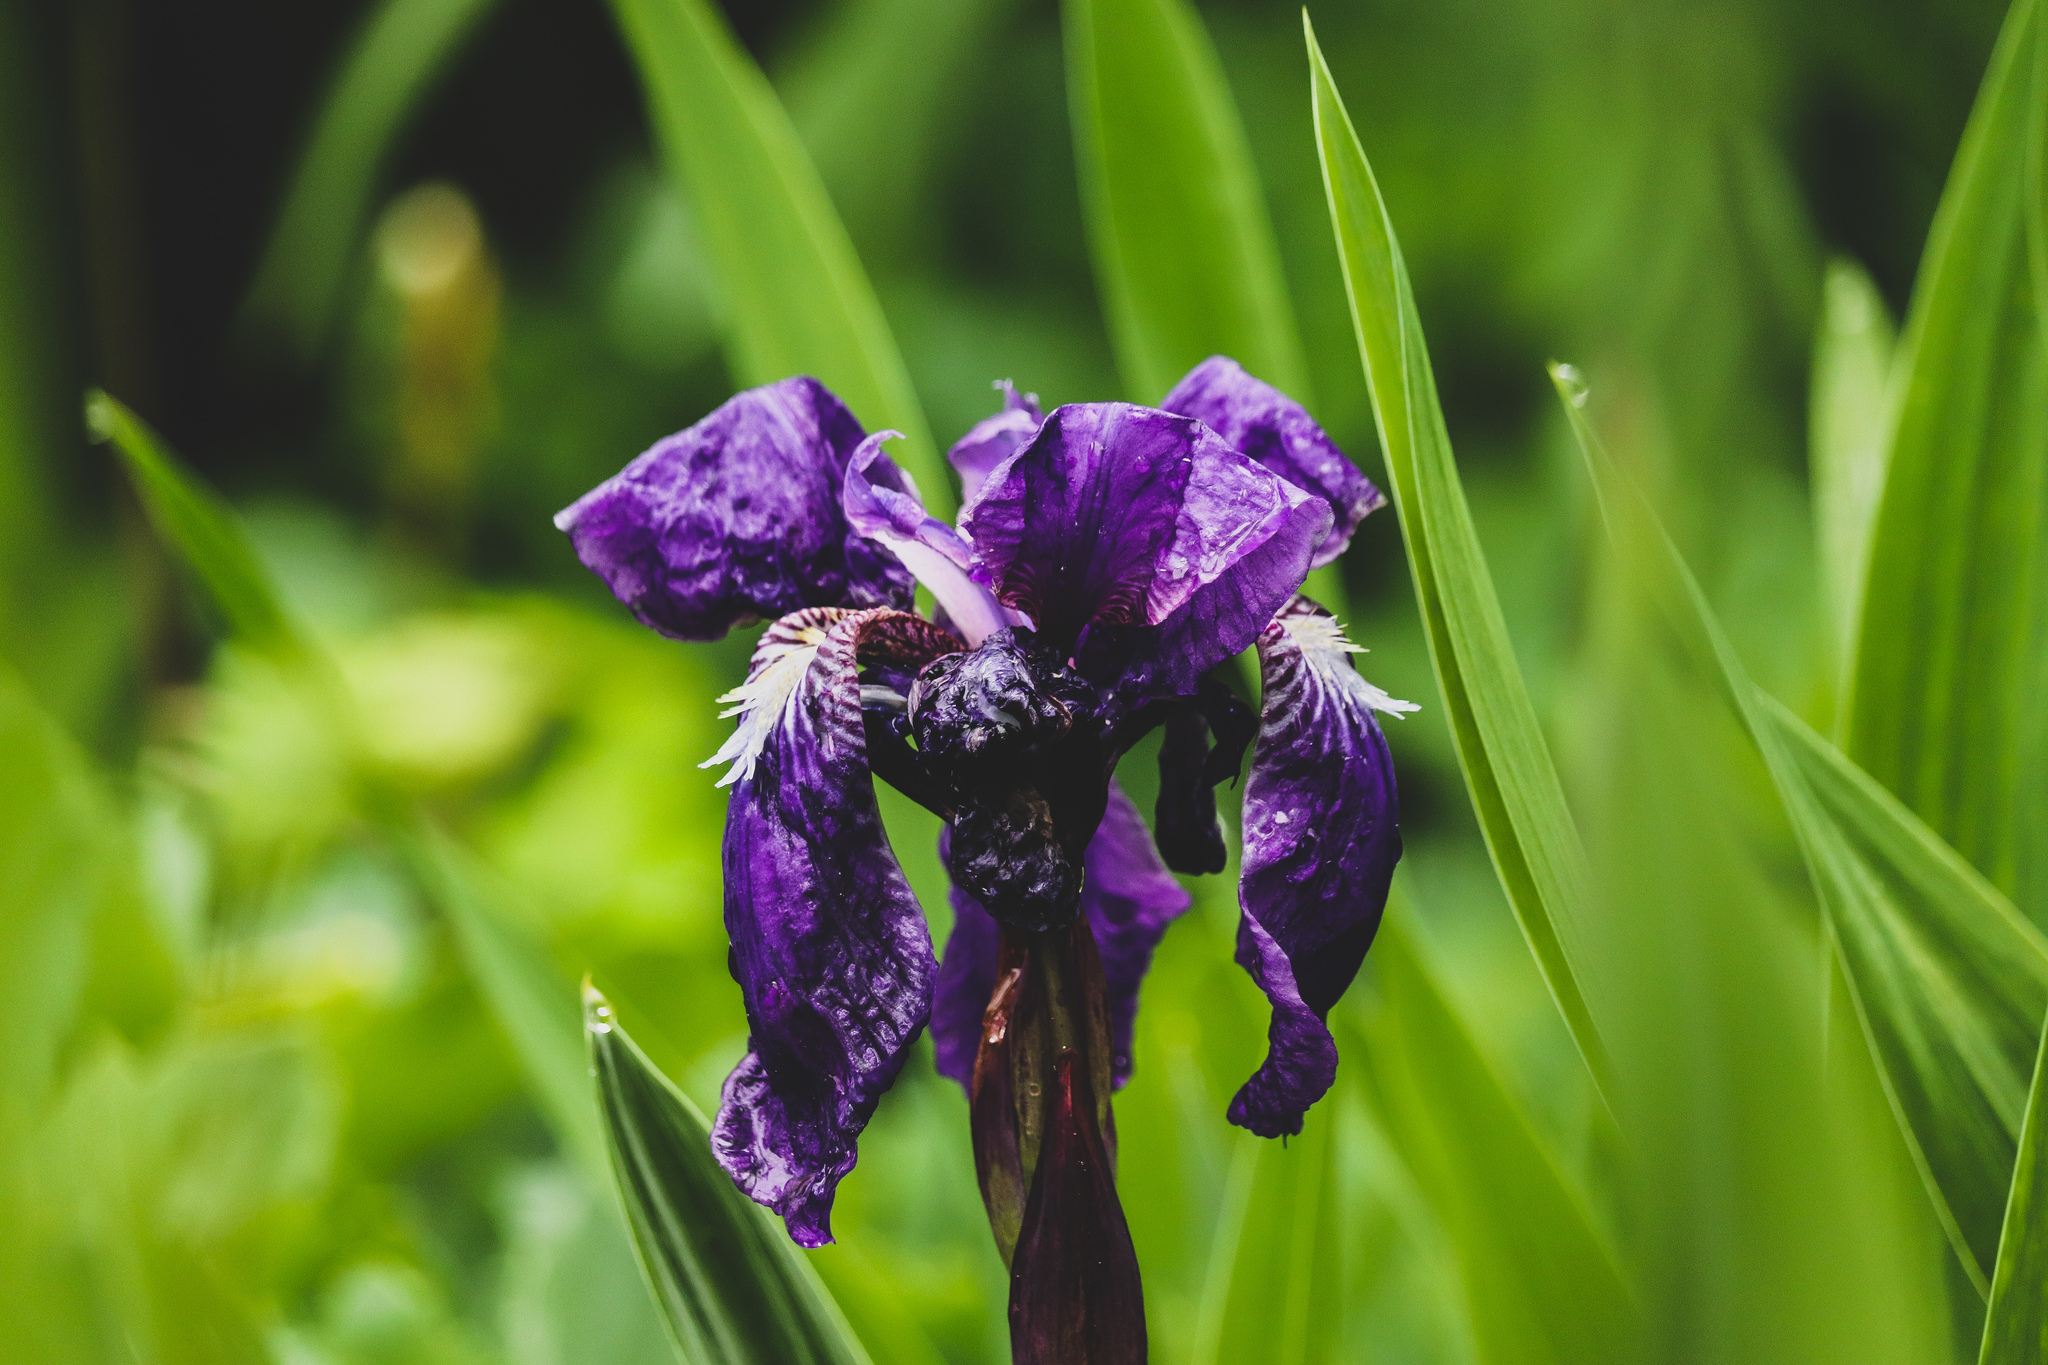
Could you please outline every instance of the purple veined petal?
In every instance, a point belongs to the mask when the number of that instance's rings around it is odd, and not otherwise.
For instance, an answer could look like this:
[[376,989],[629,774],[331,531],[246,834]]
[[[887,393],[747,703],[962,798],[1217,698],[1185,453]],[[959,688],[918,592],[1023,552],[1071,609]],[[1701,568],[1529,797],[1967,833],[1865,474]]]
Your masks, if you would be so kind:
[[1258,639],[1263,688],[1260,729],[1244,799],[1240,923],[1235,956],[1272,1003],[1268,1058],[1231,1101],[1229,1120],[1264,1137],[1300,1133],[1304,1113],[1333,1083],[1338,1056],[1324,1017],[1353,979],[1376,932],[1401,846],[1393,763],[1373,712],[1417,709],[1394,701],[1357,674],[1349,656],[1354,650],[1330,617],[1308,599],[1297,597],[1273,621]]
[[[1299,576],[1274,593],[1297,559],[1302,566],[1329,530],[1328,504],[1243,456],[1197,420],[1123,403],[1064,405],[1049,416],[1032,439],[993,472],[961,519],[979,557],[973,576],[990,586],[999,601],[1032,617],[1041,637],[1071,648],[1085,629],[1157,626],[1200,599],[1187,643],[1207,647],[1218,633],[1252,636],[1299,585]],[[1265,614],[1245,626],[1238,621],[1247,602],[1265,603]],[[1255,579],[1242,582],[1239,566],[1249,561]],[[1274,552],[1256,559],[1257,553],[1278,539]]]
[[1233,360],[1217,354],[1196,365],[1159,404],[1163,410],[1199,419],[1236,449],[1293,484],[1326,500],[1333,510],[1334,523],[1314,554],[1310,567],[1325,565],[1343,552],[1361,521],[1387,502],[1384,495],[1333,442],[1302,406],[1273,386],[1252,376]]
[[[1187,910],[1192,899],[1163,864],[1139,810],[1113,781],[1105,814],[1086,851],[1082,902],[1102,963],[1110,1019],[1112,1082],[1119,1089],[1132,1072],[1132,1042],[1140,989],[1158,943],[1171,922]],[[1001,940],[1000,926],[975,898],[955,885],[949,891],[956,918],[938,972],[931,1021],[937,1070],[970,1088],[984,1014],[996,982]],[[950,831],[941,831],[940,854],[943,863],[950,855]]]
[[898,431],[881,431],[868,436],[849,458],[843,482],[842,507],[852,529],[886,547],[930,590],[952,626],[975,648],[995,630],[1020,623],[1015,614],[1002,607],[986,587],[968,575],[976,560],[972,545],[959,531],[926,512],[914,483],[882,450],[884,440],[902,437]]
[[979,422],[948,451],[948,459],[962,481],[962,504],[971,502],[994,469],[1031,438],[1044,418],[1035,394],[1019,395],[1011,381],[1003,379],[994,386],[1004,394],[1003,407],[997,413]]
[[644,623],[675,639],[716,639],[741,620],[778,617],[806,607],[911,606],[914,580],[903,565],[851,529],[841,509],[840,489],[848,461],[864,434],[840,400],[814,378],[798,377],[739,393],[697,424],[661,441],[555,517],[579,556]]
[[725,914],[732,972],[741,989],[750,1026],[749,1052],[727,1080],[712,1136],[714,1153],[744,1193],[781,1214],[794,1241],[812,1247],[831,1241],[830,1211],[837,1183],[855,1165],[857,1138],[928,1017],[935,965],[924,917],[890,849],[881,821],[866,752],[858,670],[869,661],[912,667],[959,643],[929,621],[883,608],[856,613],[814,608],[776,623],[777,651],[757,650],[757,672],[808,656],[731,796],[724,842]]

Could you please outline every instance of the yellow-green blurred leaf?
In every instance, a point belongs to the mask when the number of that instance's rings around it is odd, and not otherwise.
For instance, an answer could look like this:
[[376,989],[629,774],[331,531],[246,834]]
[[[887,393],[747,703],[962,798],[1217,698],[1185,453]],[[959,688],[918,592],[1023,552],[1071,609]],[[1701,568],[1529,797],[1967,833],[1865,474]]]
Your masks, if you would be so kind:
[[2044,1160],[2048,1122],[2048,1031],[2044,1031],[2042,1051],[2038,1053],[2004,1219],[1979,1359],[1980,1365],[2039,1365],[2048,1359],[2048,1217],[2048,1160]]
[[[910,438],[891,453],[913,473],[935,515],[951,513],[951,487],[879,304],[819,178],[772,89],[706,0],[613,0],[645,87],[652,121],[672,175],[685,185],[700,222],[727,316],[729,366],[741,384],[756,385],[810,373],[837,393],[869,429],[895,428]],[[863,115],[886,121],[885,109]]]
[[1234,101],[1202,21],[1187,0],[1067,0],[1062,10],[1068,85],[1077,164],[1095,264],[1126,393],[1138,402],[1156,403],[1189,368],[1213,353],[1230,354],[1253,373],[1306,402],[1306,369],[1265,203]]
[[1838,660],[1846,658],[1856,627],[1872,529],[1884,484],[1887,453],[1887,379],[1893,356],[1894,328],[1885,303],[1867,274],[1852,262],[1837,259],[1828,269],[1814,354],[1811,386],[1809,458],[1816,545],[1825,614]]

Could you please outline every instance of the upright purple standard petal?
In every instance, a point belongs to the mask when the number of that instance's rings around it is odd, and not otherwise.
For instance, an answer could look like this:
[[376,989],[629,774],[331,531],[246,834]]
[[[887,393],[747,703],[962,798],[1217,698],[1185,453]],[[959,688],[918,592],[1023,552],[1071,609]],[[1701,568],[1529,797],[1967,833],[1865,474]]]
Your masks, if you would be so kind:
[[806,607],[911,606],[914,580],[901,562],[854,531],[841,510],[842,483],[848,460],[864,436],[859,424],[839,400],[814,378],[796,377],[738,394],[693,427],[662,440],[556,517],[580,557],[645,624],[676,639],[714,639],[745,618],[775,618]]
[[948,451],[948,459],[961,479],[963,504],[972,501],[990,473],[1033,435],[1044,418],[1035,394],[1019,395],[1011,382],[1005,379],[995,386],[1004,394],[1003,408],[995,414],[979,422]]
[[[1157,945],[1169,924],[1187,910],[1192,899],[1163,864],[1140,812],[1115,783],[1110,784],[1106,814],[1087,848],[1081,904],[1095,938],[1104,974],[1110,1023],[1112,1081],[1120,1089],[1132,1072],[1132,1041],[1140,988]],[[937,1070],[966,1086],[971,1084],[983,1017],[997,979],[1002,930],[977,900],[956,885],[949,892],[956,920],[939,969],[931,1018]],[[947,859],[950,840],[941,832],[941,859]]]
[[[1199,421],[1125,403],[1064,405],[1049,416],[1028,444],[995,470],[962,517],[980,562],[974,572],[1004,604],[1032,617],[1041,639],[1072,649],[1084,629],[1103,628],[1125,641],[1110,660],[1116,666],[1157,644],[1168,686],[1177,690],[1214,663],[1244,647],[1301,582],[1309,557],[1330,528],[1328,504],[1244,457]],[[1158,638],[1129,633],[1171,622]]]
[[978,646],[989,634],[1016,623],[983,585],[973,580],[967,571],[974,561],[973,547],[958,530],[927,513],[914,482],[882,451],[882,441],[902,434],[888,430],[866,437],[848,460],[842,488],[842,509],[854,531],[887,547],[930,591],[970,646]]
[[829,1215],[836,1185],[856,1161],[856,1139],[928,1017],[934,966],[926,923],[884,835],[868,765],[858,672],[869,661],[911,667],[959,645],[954,638],[920,618],[884,609],[854,613],[815,608],[778,621],[764,638],[749,679],[751,708],[774,708],[752,727],[756,737],[731,798],[724,844],[725,908],[733,974],[741,987],[750,1026],[750,1051],[728,1079],[713,1131],[714,1152],[745,1193],[783,1216],[794,1241],[812,1247],[831,1241]]
[[1160,402],[1162,410],[1200,419],[1227,443],[1291,483],[1329,502],[1335,521],[1313,556],[1312,568],[1330,562],[1343,552],[1363,517],[1385,504],[1385,496],[1340,450],[1302,406],[1276,388],[1250,375],[1235,361],[1219,354],[1201,362]]
[[1244,800],[1240,925],[1235,956],[1273,1003],[1268,1058],[1229,1105],[1229,1120],[1264,1137],[1300,1133],[1304,1112],[1333,1084],[1338,1053],[1323,1019],[1355,975],[1378,927],[1400,846],[1393,764],[1373,711],[1407,709],[1361,679],[1349,659],[1353,650],[1330,617],[1307,599],[1296,597],[1258,638],[1263,687],[1260,730]]

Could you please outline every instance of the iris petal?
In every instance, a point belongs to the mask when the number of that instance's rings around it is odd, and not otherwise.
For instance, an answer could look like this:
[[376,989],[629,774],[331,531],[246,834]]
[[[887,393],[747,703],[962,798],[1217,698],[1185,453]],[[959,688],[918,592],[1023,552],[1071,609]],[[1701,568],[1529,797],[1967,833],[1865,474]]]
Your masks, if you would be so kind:
[[[1169,924],[1188,909],[1191,898],[1162,862],[1140,812],[1119,787],[1111,783],[1104,819],[1087,847],[1081,900],[1102,961],[1110,1020],[1113,1083],[1120,1088],[1132,1071],[1132,1041],[1140,988],[1157,946]],[[949,893],[956,920],[939,969],[931,1018],[937,1070],[970,1087],[984,1014],[996,981],[1001,938],[1000,926],[972,896],[955,885]],[[948,831],[941,834],[941,861],[950,855]]]
[[935,967],[924,917],[887,843],[873,789],[864,736],[858,669],[870,662],[912,667],[959,646],[957,640],[927,621],[885,608],[860,612],[813,609],[776,623],[756,655],[755,678],[807,650],[809,659],[792,685],[771,696],[777,709],[731,799],[724,843],[725,907],[732,973],[740,985],[750,1026],[750,1051],[727,1081],[713,1132],[714,1152],[744,1193],[782,1215],[794,1240],[811,1247],[831,1240],[829,1217],[836,1184],[855,1165],[857,1138],[927,1019]]
[[848,460],[842,487],[841,505],[849,523],[857,533],[886,546],[929,590],[970,646],[978,646],[990,633],[1017,623],[985,587],[966,572],[975,562],[973,548],[960,532],[926,512],[914,482],[882,452],[882,442],[902,434],[885,430],[866,437]]
[[580,557],[644,623],[675,639],[716,639],[739,621],[759,617],[773,619],[808,606],[911,606],[914,580],[902,564],[853,530],[841,510],[841,484],[848,460],[863,438],[861,427],[841,402],[816,379],[797,377],[740,393],[694,426],[662,440],[556,517]]
[[972,501],[992,471],[1032,437],[1044,418],[1035,394],[1019,395],[1011,382],[1005,379],[995,386],[1004,394],[1003,408],[995,414],[979,422],[948,451],[948,460],[961,478],[963,503]]
[[[1066,405],[1052,412],[1029,442],[993,471],[962,519],[980,561],[974,572],[1005,605],[1030,615],[1042,637],[1065,649],[1075,647],[1084,629],[1105,629],[1120,642],[1115,650],[1077,657],[1091,677],[1151,652],[1170,655],[1147,674],[1177,688],[1246,645],[1301,582],[1310,556],[1330,529],[1329,505],[1237,452],[1199,421],[1128,403]],[[1157,627],[1185,611],[1179,620],[1156,638],[1119,629]]]
[[1201,362],[1160,402],[1162,410],[1200,419],[1234,448],[1291,483],[1328,501],[1334,513],[1334,524],[1313,554],[1312,568],[1328,563],[1344,551],[1361,520],[1386,502],[1384,495],[1342,452],[1301,405],[1276,388],[1250,375],[1235,361],[1219,354]]
[[1265,1137],[1301,1132],[1303,1114],[1334,1081],[1337,1053],[1324,1019],[1355,975],[1378,927],[1395,864],[1401,853],[1393,763],[1373,712],[1416,709],[1391,699],[1357,674],[1349,656],[1354,650],[1325,612],[1299,596],[1269,624],[1258,640],[1263,688],[1260,729],[1244,799],[1240,921],[1236,958],[1272,1002],[1268,1058],[1229,1105],[1229,1120]]

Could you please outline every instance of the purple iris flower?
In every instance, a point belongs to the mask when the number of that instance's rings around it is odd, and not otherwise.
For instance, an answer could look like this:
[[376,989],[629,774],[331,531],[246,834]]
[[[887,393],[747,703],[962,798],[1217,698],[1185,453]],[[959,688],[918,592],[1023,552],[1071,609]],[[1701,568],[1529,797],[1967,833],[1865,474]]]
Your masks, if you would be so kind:
[[[1199,364],[1157,408],[1105,402],[1041,409],[1014,391],[949,452],[966,497],[958,527],[929,516],[912,481],[825,387],[803,376],[741,393],[695,426],[659,443],[557,517],[579,555],[648,626],[677,639],[713,639],[746,618],[771,620],[730,703],[738,728],[713,759],[733,787],[724,842],[725,916],[751,1030],[750,1050],[726,1083],[713,1134],[717,1157],[747,1194],[778,1212],[799,1244],[827,1243],[834,1188],[855,1163],[857,1137],[928,1022],[940,1070],[971,1089],[985,1190],[1011,1182],[1007,1203],[989,1195],[1000,1246],[1041,1289],[1090,1259],[1090,1237],[1128,1240],[1106,1168],[1115,1153],[1107,1093],[1127,1079],[1139,986],[1162,933],[1190,902],[1173,873],[1221,872],[1227,857],[1212,791],[1254,750],[1243,802],[1242,911],[1235,957],[1272,1001],[1268,1057],[1230,1103],[1228,1119],[1266,1137],[1300,1132],[1304,1113],[1332,1085],[1337,1057],[1324,1017],[1354,976],[1377,927],[1399,847],[1393,767],[1374,712],[1413,710],[1365,682],[1334,619],[1298,592],[1309,570],[1336,557],[1383,497],[1298,404],[1221,356]],[[877,775],[941,816],[956,922],[942,962],[885,836],[873,788]],[[1151,729],[1163,729],[1154,831],[1112,780],[1118,758]],[[1211,671],[1256,645],[1264,694],[1256,715]],[[1040,1097],[1036,1119],[1010,1124],[1024,1091]],[[930,620],[912,611],[918,581],[939,605]]]

